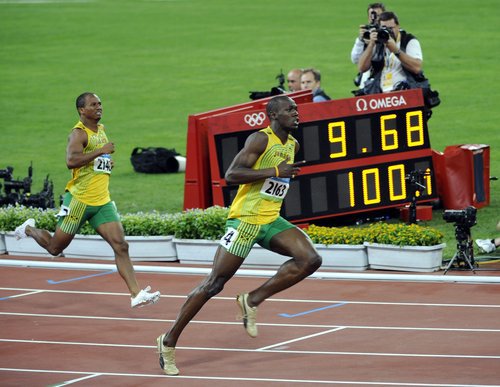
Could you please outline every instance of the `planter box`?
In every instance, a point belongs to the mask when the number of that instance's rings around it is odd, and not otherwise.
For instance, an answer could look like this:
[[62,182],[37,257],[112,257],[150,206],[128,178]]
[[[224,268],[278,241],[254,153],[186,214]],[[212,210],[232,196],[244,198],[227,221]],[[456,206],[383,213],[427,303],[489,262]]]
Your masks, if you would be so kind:
[[0,232],[0,254],[5,254],[7,250],[6,249],[5,238],[5,234],[4,232]]
[[371,269],[423,272],[433,272],[441,269],[443,250],[446,245],[445,243],[433,246],[401,246],[381,244],[365,242],[364,244],[367,249],[369,265]]
[[33,238],[26,238],[18,240],[16,238],[13,231],[5,232],[5,244],[6,250],[9,255],[18,256],[48,257],[53,258],[53,256],[46,251],[46,250],[39,246]]
[[331,245],[315,244],[316,248],[323,259],[322,268],[338,270],[361,271],[368,269],[368,258],[366,249],[364,245]]
[[[215,254],[219,246],[219,241],[207,240],[177,239],[173,238],[178,258],[181,264],[199,264],[212,265]],[[245,260],[241,267],[244,268],[263,268],[270,269],[277,268],[290,258],[274,253],[257,245],[252,248],[249,255]]]
[[[319,244],[315,246],[320,254],[323,258],[323,263],[322,268],[341,270],[354,270],[359,271],[366,270],[368,266],[368,261],[365,247],[362,245],[335,245],[327,246]],[[178,258],[181,264],[201,264],[212,265],[215,254],[219,245],[219,241],[203,240],[179,239],[174,238],[174,242],[177,252]],[[248,267],[255,268],[276,269],[290,258],[270,251],[256,244],[242,265],[242,268]]]
[[[177,256],[173,241],[173,236],[126,236],[125,239],[129,244],[129,254],[132,261],[169,261],[167,262],[177,261]],[[64,251],[64,256],[70,258],[114,260],[114,253],[110,245],[99,236],[95,235],[76,235],[72,242]]]
[[[126,236],[125,238],[129,245],[129,254],[132,261],[177,261],[177,256],[172,236],[149,236],[145,237],[137,236]],[[102,239],[102,237],[94,235],[80,235],[78,233],[68,247],[64,250],[63,255],[68,258],[114,260],[114,254],[112,249],[107,242]],[[9,255],[44,257],[54,257],[37,244],[33,238],[27,238],[16,240],[13,232],[7,232],[5,235],[6,249]]]

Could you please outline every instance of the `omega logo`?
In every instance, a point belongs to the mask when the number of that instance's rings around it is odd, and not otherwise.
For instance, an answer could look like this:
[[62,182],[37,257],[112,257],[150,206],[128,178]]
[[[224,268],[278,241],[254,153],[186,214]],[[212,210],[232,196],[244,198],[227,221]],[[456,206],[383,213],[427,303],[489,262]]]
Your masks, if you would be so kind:
[[264,122],[265,118],[265,114],[262,112],[258,112],[260,113],[246,114],[244,117],[244,122],[253,127],[257,125],[261,125]]
[[357,112],[370,110],[375,110],[383,108],[398,107],[398,106],[407,105],[406,101],[402,95],[398,96],[391,96],[376,98],[370,98],[368,101],[363,98],[358,99],[356,102],[356,108]]

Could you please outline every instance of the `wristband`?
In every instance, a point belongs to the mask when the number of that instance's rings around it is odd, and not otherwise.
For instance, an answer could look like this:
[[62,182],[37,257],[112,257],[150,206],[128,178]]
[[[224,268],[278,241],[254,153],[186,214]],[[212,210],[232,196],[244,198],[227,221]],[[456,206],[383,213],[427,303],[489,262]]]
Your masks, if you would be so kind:
[[277,166],[274,166],[276,175],[276,177],[279,177],[279,170]]
[[395,53],[394,51],[394,55],[398,58],[400,57],[401,51],[399,48]]

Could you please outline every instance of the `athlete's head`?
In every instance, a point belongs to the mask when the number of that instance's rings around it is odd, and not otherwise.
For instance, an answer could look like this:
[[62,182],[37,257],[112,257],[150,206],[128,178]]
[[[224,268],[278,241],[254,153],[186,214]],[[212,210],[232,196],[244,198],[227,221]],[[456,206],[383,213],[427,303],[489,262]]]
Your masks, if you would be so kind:
[[89,119],[99,121],[102,115],[102,106],[101,101],[98,96],[94,93],[86,92],[77,97],[76,102],[76,106],[78,113],[80,117],[84,116]]
[[270,100],[267,105],[266,110],[272,127],[276,129],[276,124],[279,128],[290,129],[296,129],[299,123],[297,107],[296,103],[289,97],[285,95],[278,95]]

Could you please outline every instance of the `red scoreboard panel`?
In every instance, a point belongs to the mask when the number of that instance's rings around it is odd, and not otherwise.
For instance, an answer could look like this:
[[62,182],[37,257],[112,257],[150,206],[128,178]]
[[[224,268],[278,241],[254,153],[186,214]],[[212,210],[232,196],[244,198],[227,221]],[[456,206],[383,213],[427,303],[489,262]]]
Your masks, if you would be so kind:
[[[298,130],[292,134],[302,145],[295,161],[307,160],[299,176],[292,180],[282,210],[282,216],[293,222],[299,222],[401,206],[410,202],[413,193],[405,178],[412,171],[428,172],[424,178],[425,189],[418,198],[418,202],[426,202],[437,198],[429,137],[425,117],[422,93],[418,89],[317,103],[297,101],[300,123]],[[254,108],[239,110],[231,110],[207,117],[203,122],[208,144],[208,159],[204,160],[209,166],[211,205],[229,206],[236,193],[238,186],[227,186],[224,175],[233,158],[242,147],[249,134],[267,126],[269,122],[265,114],[267,100]]]
[[[222,116],[236,112],[254,112],[258,110],[257,114],[262,111],[265,111],[265,107],[270,98],[262,99],[189,116],[188,121],[186,161],[184,200],[184,209],[197,208],[206,208],[215,204],[212,198],[212,182],[210,174],[210,169],[208,143],[208,133],[210,126],[209,118]],[[312,95],[310,89],[289,94],[297,104],[308,102],[312,102]],[[248,126],[244,129],[252,128],[252,126]]]

